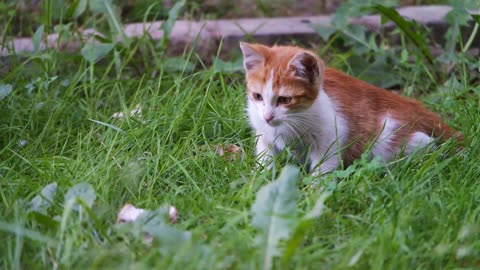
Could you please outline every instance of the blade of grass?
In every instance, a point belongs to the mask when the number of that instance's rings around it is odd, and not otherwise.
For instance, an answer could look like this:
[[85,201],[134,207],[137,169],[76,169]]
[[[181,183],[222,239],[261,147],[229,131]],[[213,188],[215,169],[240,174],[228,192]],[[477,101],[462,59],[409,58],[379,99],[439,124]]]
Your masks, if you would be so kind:
[[416,27],[416,25],[404,19],[394,8],[389,8],[381,5],[377,5],[373,7],[377,11],[385,18],[387,18],[394,22],[396,26],[400,28],[400,30],[404,32],[408,39],[412,41],[413,43],[420,51],[428,61],[428,62],[433,65],[435,61],[433,56],[427,46],[424,39],[417,33],[411,29]]
[[127,46],[127,48],[130,44],[130,40],[126,35],[122,24],[119,20],[117,16],[114,11],[112,2],[104,0],[103,3],[104,3],[107,15],[108,15],[109,21],[114,29],[120,36],[123,44]]
[[55,241],[51,238],[43,235],[37,231],[31,230],[20,226],[16,224],[4,223],[6,222],[0,221],[0,231],[2,231],[14,234],[17,236],[21,236],[29,238],[29,239],[41,242],[50,244],[54,242]]

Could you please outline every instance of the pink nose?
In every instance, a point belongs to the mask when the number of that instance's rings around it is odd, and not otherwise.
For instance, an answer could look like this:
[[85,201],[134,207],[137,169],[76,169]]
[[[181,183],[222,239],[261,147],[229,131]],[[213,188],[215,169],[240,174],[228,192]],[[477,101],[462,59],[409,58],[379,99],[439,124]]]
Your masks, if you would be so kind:
[[264,118],[268,124],[269,123],[273,120],[274,117],[273,114],[267,114],[269,115],[264,115]]

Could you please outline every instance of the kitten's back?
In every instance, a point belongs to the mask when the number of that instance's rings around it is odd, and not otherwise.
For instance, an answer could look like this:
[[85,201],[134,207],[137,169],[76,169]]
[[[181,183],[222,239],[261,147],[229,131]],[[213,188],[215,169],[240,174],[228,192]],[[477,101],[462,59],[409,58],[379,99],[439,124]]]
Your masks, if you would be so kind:
[[364,150],[366,143],[372,140],[385,129],[385,125],[390,120],[394,121],[398,125],[394,129],[395,133],[392,137],[392,147],[399,147],[403,144],[407,143],[415,132],[421,132],[434,138],[441,138],[442,142],[456,135],[458,141],[463,141],[463,136],[450,128],[439,116],[425,108],[420,102],[409,98],[398,95],[392,92],[372,85],[368,83],[331,68],[326,68],[324,72],[323,89],[336,103],[337,108],[342,115],[348,120],[350,132],[349,139],[351,145],[346,151],[344,155],[348,163],[359,157]]

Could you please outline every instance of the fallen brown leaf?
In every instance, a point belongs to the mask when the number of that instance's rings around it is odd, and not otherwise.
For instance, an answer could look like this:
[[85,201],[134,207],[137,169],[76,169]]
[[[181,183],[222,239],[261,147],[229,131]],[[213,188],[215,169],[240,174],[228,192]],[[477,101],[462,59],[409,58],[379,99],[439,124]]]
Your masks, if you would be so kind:
[[214,145],[214,149],[215,148],[218,155],[224,157],[228,160],[233,160],[239,157],[242,151],[242,148],[239,146],[232,144],[227,144],[225,145]]
[[[141,115],[142,109],[140,104],[136,104],[135,108],[134,109],[130,111],[130,117],[139,116]],[[125,117],[125,113],[123,112],[117,112],[112,115],[112,118],[120,119]]]

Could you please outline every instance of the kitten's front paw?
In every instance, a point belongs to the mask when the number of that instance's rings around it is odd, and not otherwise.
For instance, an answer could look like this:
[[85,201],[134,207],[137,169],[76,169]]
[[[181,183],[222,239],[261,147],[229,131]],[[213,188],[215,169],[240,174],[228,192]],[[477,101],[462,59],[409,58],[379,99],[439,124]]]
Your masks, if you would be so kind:
[[273,168],[274,164],[273,160],[268,160],[270,161],[261,164],[262,167],[267,170],[271,170]]
[[272,156],[267,153],[263,153],[259,155],[257,155],[257,167],[261,169],[271,169],[273,166],[273,161],[274,163]]
[[322,169],[322,166],[315,166],[311,165],[309,171],[312,177],[317,178],[317,177],[321,177],[329,171],[325,171],[323,167]]
[[330,159],[323,162],[322,163],[314,161],[311,163],[310,170],[312,176],[317,177],[319,176],[322,177],[330,172],[334,171],[338,166],[338,164],[339,164],[337,159],[330,158]]
[[317,169],[315,170],[310,172],[310,174],[312,177],[313,178],[321,180],[325,179],[330,177],[330,176],[334,170],[325,171],[319,170],[321,169]]

